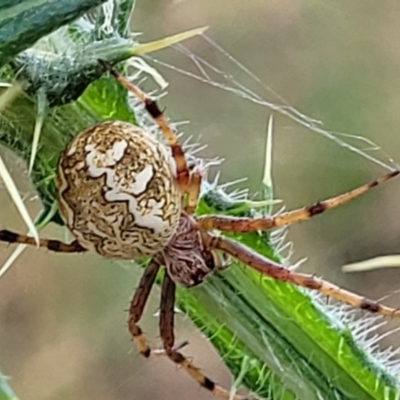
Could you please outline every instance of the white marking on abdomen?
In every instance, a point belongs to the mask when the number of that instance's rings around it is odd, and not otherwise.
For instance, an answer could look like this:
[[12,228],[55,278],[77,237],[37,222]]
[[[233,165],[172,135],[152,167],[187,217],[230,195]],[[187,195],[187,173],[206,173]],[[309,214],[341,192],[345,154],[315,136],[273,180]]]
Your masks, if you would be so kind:
[[134,182],[130,185],[129,186],[130,191],[135,195],[139,195],[146,191],[148,183],[149,183],[153,176],[154,175],[153,170],[153,166],[151,165],[146,165],[144,169],[138,173],[134,174],[131,174],[135,176],[133,176]]
[[107,192],[106,192],[104,196],[106,200],[111,202],[120,201],[127,201],[129,210],[135,219],[135,223],[142,227],[146,227],[152,229],[156,232],[161,232],[165,230],[167,223],[162,219],[163,213],[162,208],[164,204],[165,200],[161,202],[157,202],[153,199],[149,199],[148,206],[150,212],[144,215],[138,211],[138,203],[136,199],[132,196],[126,193],[122,192],[113,189]]
[[93,144],[86,144],[85,149],[88,153],[86,157],[86,160],[89,166],[92,165],[94,166],[94,162],[99,161],[106,166],[114,166],[123,158],[125,150],[129,144],[124,140],[119,141],[115,141],[111,149],[107,149],[105,153],[99,152]]
[[113,148],[107,151],[107,156],[103,153],[98,152],[93,145],[86,145],[84,150],[88,151],[86,157],[86,161],[88,168],[88,172],[91,177],[97,178],[105,174],[107,187],[108,191],[104,195],[105,200],[110,202],[123,201],[127,201],[130,213],[134,216],[135,222],[140,226],[152,229],[156,232],[163,232],[168,226],[168,222],[163,220],[163,212],[162,208],[166,201],[157,202],[153,199],[148,200],[146,207],[143,211],[147,211],[146,215],[140,212],[137,200],[135,197],[143,193],[146,189],[149,182],[154,174],[153,166],[148,165],[133,177],[134,181],[128,188],[121,188],[119,183],[115,175],[115,171],[111,168],[96,166],[96,160],[107,161],[107,166],[114,166],[123,156],[123,152],[127,145],[125,140],[120,142],[115,142]]

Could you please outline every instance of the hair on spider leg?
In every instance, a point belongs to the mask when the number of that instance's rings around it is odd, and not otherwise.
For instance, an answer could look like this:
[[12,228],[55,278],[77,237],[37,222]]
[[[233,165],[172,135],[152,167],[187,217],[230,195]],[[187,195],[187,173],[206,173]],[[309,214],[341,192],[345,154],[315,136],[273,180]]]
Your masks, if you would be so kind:
[[[172,350],[176,352],[177,351],[179,351],[190,344],[188,340],[184,340],[173,347]],[[166,352],[165,349],[155,349],[153,350],[152,351],[152,355],[157,356],[166,356]],[[189,356],[188,360],[189,359],[191,361]]]

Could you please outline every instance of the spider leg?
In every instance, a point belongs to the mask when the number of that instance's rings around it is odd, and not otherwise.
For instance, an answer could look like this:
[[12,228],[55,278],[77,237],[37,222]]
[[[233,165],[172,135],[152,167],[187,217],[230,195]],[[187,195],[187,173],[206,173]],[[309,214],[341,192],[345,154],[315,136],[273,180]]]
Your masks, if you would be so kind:
[[[39,239],[39,247],[43,247],[55,252],[71,253],[80,252],[84,252],[88,250],[81,246],[77,240],[70,243],[65,243],[59,240]],[[34,238],[30,236],[25,235],[16,233],[6,230],[0,230],[0,241],[11,243],[16,243],[37,246],[38,244]]]
[[175,293],[176,285],[166,272],[165,274],[162,286],[160,313],[160,333],[163,343],[164,350],[167,356],[176,364],[185,369],[188,374],[202,386],[218,397],[231,400],[245,400],[248,398],[238,395],[231,396],[230,392],[218,386],[206,376],[181,353],[174,348],[175,337],[174,336],[174,315]]
[[346,290],[325,280],[316,278],[312,275],[308,274],[294,272],[253,251],[249,248],[228,238],[213,236],[207,233],[203,233],[203,240],[206,247],[221,250],[231,255],[244,264],[258,271],[263,275],[268,276],[278,281],[287,282],[313,290],[318,291],[330,297],[357,308],[371,312],[394,317],[400,317],[400,310],[388,307]]
[[187,202],[185,207],[185,211],[189,214],[193,214],[195,212],[200,194],[202,179],[203,175],[202,166],[196,166],[192,171],[190,175],[190,180],[187,189]]
[[147,266],[140,280],[139,285],[136,290],[130,304],[128,322],[128,328],[132,336],[136,343],[137,347],[141,354],[147,358],[151,355],[151,350],[147,343],[143,333],[138,323],[142,315],[151,290],[161,265],[158,259],[153,258]]
[[182,191],[184,193],[189,182],[190,173],[186,161],[183,150],[178,141],[177,137],[168,124],[162,112],[155,101],[146,96],[147,95],[116,71],[113,68],[109,63],[103,60],[99,60],[100,64],[104,66],[116,79],[119,83],[132,93],[143,103],[146,110],[158,125],[166,140],[168,145],[171,149],[172,155],[175,161],[177,169],[177,182]]
[[283,213],[274,217],[268,217],[256,218],[220,216],[215,215],[200,217],[197,218],[198,228],[203,231],[215,229],[227,232],[248,232],[260,230],[268,230],[299,222],[320,214],[328,210],[339,206],[365,193],[376,186],[387,181],[392,178],[398,175],[400,171],[395,170],[371,182],[353,190],[333,198],[315,203],[314,205]]

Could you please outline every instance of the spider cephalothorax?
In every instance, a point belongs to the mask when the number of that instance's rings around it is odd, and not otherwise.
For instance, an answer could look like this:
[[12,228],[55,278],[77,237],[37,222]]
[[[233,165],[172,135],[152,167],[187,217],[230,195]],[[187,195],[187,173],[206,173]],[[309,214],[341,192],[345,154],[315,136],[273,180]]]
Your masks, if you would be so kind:
[[[311,206],[273,216],[254,218],[246,217],[240,218],[212,215],[196,217],[194,213],[199,199],[201,182],[204,175],[204,164],[196,162],[189,168],[181,146],[156,103],[115,71],[107,63],[101,62],[112,75],[138,98],[158,125],[165,139],[166,146],[138,127],[121,121],[106,121],[89,128],[76,136],[67,147],[60,158],[56,180],[59,212],[76,240],[69,244],[54,240],[40,239],[40,246],[59,252],[80,252],[90,250],[108,258],[131,259],[150,258],[130,305],[128,321],[129,330],[141,353],[148,358],[153,353],[149,347],[138,324],[159,269],[165,267],[161,293],[159,328],[165,355],[182,367],[198,382],[216,395],[228,399],[238,400],[243,398],[219,387],[196,368],[175,346],[174,331],[174,307],[176,283],[187,287],[199,284],[213,270],[228,267],[227,258],[231,256],[264,275],[272,278],[315,290],[358,308],[391,316],[400,316],[400,311],[382,305],[342,289],[335,285],[311,275],[296,272],[272,261],[224,235],[225,232],[243,233],[273,229],[307,219],[346,202],[399,174],[399,171],[393,171],[374,181],[347,193]],[[0,241],[36,244],[35,238],[28,236],[16,234],[7,230],[0,230]]]
[[195,219],[185,212],[182,212],[177,230],[168,244],[162,251],[164,265],[173,281],[184,286],[189,287],[194,286],[202,282],[207,275],[214,270],[215,266],[219,266],[216,262],[217,258],[212,252],[204,247]]

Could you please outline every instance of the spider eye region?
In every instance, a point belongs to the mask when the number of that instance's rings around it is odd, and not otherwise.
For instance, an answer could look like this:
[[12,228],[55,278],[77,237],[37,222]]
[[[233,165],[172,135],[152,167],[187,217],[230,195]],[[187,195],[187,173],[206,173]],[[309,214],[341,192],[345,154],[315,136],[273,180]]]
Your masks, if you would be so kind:
[[164,145],[135,125],[120,121],[106,121],[89,128],[79,134],[70,142],[60,158],[56,177],[57,197],[60,215],[69,229],[83,247],[96,252],[104,257],[119,259],[137,259],[153,255],[160,251],[167,245],[177,228],[181,211],[181,196],[169,155]]

